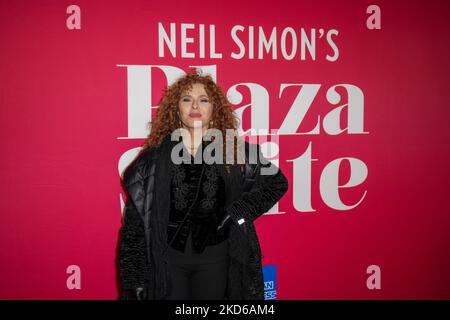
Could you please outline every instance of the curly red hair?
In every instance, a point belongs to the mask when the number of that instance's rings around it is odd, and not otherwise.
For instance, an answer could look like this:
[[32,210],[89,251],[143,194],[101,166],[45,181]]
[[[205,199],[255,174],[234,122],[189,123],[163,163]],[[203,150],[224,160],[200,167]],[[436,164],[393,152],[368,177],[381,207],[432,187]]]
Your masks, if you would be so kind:
[[[143,148],[155,147],[159,146],[165,137],[180,127],[179,125],[180,119],[177,113],[178,109],[178,104],[182,93],[192,88],[193,84],[198,83],[203,84],[206,92],[213,105],[213,111],[211,119],[213,121],[214,127],[222,132],[222,137],[226,138],[226,129],[232,129],[236,132],[239,124],[239,120],[222,90],[214,81],[210,75],[202,75],[200,69],[188,69],[185,75],[179,78],[171,85],[165,88],[161,99],[158,104],[158,109],[154,119],[149,123],[150,133],[144,143]],[[242,140],[236,135],[234,138],[234,155],[242,158],[238,147]],[[224,163],[228,172],[230,165],[225,163],[226,152],[223,152],[224,156]],[[223,139],[224,145],[224,150],[226,150],[227,139]],[[234,163],[238,163],[236,158],[233,155]]]

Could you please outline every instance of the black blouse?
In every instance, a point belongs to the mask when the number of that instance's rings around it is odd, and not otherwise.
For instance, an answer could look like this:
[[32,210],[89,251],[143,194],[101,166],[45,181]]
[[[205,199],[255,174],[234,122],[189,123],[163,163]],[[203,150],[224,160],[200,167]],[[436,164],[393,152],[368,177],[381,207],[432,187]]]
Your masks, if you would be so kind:
[[[192,232],[192,251],[195,253],[202,253],[206,246],[220,243],[228,237],[227,230],[222,230],[218,233],[216,229],[224,215],[225,197],[225,187],[224,182],[217,169],[216,164],[194,163],[194,158],[183,145],[183,151],[190,155],[190,163],[171,164],[171,207],[169,216],[168,233],[168,243],[172,240],[171,247],[174,249],[184,253],[189,233]],[[192,209],[186,218],[175,238],[174,237],[195,197],[203,166],[204,170],[202,179],[200,183],[197,199]],[[202,154],[209,141],[203,141],[203,150],[199,149],[195,156],[198,162],[201,158]]]

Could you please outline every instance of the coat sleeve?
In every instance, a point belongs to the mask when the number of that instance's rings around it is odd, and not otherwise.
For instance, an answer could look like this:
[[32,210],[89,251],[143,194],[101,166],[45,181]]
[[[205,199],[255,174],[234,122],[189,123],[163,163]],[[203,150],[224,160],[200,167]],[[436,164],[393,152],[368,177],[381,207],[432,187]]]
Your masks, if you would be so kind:
[[146,262],[146,248],[143,223],[134,205],[129,196],[127,196],[126,204],[124,210],[123,223],[120,231],[119,254],[119,269],[122,292],[126,290],[133,289],[144,286],[146,283],[146,277],[149,273],[147,269],[149,267]]
[[246,222],[252,222],[257,218],[272,208],[282,197],[288,191],[288,181],[284,174],[276,165],[272,163],[262,155],[259,145],[256,145],[257,148],[256,167],[254,178],[254,182],[250,190],[243,192],[241,196],[234,201],[232,203],[226,210],[230,215],[233,221],[239,225]]

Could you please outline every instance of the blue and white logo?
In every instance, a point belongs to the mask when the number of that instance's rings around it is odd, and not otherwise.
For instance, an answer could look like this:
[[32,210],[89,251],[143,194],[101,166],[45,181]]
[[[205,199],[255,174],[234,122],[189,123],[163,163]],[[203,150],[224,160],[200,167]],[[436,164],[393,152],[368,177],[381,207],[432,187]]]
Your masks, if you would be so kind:
[[263,266],[264,289],[264,292],[265,300],[275,300],[276,298],[276,265],[270,265],[266,266]]

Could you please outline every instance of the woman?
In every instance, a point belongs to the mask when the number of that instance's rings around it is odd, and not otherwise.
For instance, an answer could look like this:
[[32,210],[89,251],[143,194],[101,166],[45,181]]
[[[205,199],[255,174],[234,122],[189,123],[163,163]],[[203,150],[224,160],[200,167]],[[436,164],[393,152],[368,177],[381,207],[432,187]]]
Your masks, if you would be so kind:
[[[264,299],[264,286],[262,274],[261,251],[253,221],[267,211],[285,194],[288,188],[288,181],[281,171],[262,156],[258,144],[250,144],[232,135],[227,135],[227,128],[236,133],[238,120],[220,88],[209,75],[202,76],[194,70],[180,78],[167,89],[162,99],[150,133],[140,153],[124,172],[123,181],[127,195],[119,246],[119,268],[121,287],[120,299]],[[263,174],[264,169],[274,169],[271,174]]]

